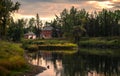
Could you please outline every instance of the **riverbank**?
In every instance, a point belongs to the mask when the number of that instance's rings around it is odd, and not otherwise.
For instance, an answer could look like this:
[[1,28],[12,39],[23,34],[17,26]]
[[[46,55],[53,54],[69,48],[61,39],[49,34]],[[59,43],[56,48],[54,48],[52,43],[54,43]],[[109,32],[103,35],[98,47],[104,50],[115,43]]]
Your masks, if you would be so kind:
[[23,45],[22,45],[24,49],[31,51],[44,50],[70,50],[77,49],[77,44],[75,44],[67,40],[57,39],[41,39],[37,40],[25,40],[23,41]]
[[47,69],[44,67],[33,65],[30,64],[30,69],[29,70],[24,72],[24,73],[17,75],[18,76],[34,76],[40,73],[41,73],[45,70]]
[[18,76],[18,75],[22,76],[26,75],[27,76],[33,76],[44,71],[45,69],[44,67],[36,66],[28,64],[27,60],[24,58],[24,48],[23,50],[20,46],[20,44],[12,43],[13,42],[1,41],[0,39],[0,76]]
[[104,56],[116,57],[120,57],[120,49],[107,49],[93,48],[80,48],[78,52],[81,54],[90,55]]
[[79,47],[90,48],[97,48],[106,49],[107,48],[112,49],[116,49],[120,48],[120,37],[82,37],[79,42]]

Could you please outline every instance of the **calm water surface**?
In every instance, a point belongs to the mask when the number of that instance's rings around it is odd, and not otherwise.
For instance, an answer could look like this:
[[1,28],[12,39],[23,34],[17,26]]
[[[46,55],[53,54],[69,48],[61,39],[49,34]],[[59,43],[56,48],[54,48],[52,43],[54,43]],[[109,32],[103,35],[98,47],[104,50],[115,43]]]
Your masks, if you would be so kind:
[[72,54],[68,54],[52,52],[44,51],[45,52],[41,51],[37,51],[39,52],[32,53],[28,53],[29,62],[35,65],[37,65],[42,66],[47,68],[48,69],[44,71],[44,72],[37,75],[35,76],[120,76],[120,57],[101,56],[95,55],[90,55],[82,54],[78,52]]

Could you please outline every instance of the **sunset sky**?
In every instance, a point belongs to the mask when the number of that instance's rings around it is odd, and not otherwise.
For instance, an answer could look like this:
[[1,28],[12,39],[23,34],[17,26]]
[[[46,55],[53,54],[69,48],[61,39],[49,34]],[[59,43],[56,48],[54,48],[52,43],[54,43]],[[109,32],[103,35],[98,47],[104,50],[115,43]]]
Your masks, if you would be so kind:
[[83,9],[83,8],[88,11],[91,12],[97,10],[95,11],[99,11],[104,8],[107,9],[111,10],[120,9],[120,0],[11,0],[15,2],[17,1],[21,3],[21,6],[19,11],[13,15],[15,19],[24,18],[28,18],[35,17],[36,15],[36,13],[38,13],[41,19],[41,20],[45,21],[49,21],[54,19],[56,13],[56,15],[59,15],[60,11],[61,13],[64,8],[70,9],[73,6],[77,8],[78,9]]

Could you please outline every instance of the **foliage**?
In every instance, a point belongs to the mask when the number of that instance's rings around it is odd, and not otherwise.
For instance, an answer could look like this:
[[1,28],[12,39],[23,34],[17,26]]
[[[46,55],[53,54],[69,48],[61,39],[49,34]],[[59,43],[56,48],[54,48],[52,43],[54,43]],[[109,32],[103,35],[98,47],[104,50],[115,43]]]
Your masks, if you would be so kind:
[[15,76],[11,74],[15,73],[13,72],[16,71],[15,75],[19,73],[20,72],[22,72],[21,69],[25,70],[28,66],[27,65],[26,61],[23,57],[24,52],[22,48],[21,49],[19,44],[16,44],[3,41],[0,41],[1,45],[0,43],[0,76]]
[[82,47],[90,47],[93,48],[91,47],[100,48],[120,48],[120,42],[119,37],[117,38],[111,38],[97,37],[99,38],[96,37],[94,38],[85,38],[87,39],[81,38],[81,40],[79,42],[79,46]]
[[70,42],[66,40],[61,40],[55,39],[41,40],[43,39],[39,40],[27,40],[23,41],[23,45],[22,45],[24,49],[30,50],[31,51],[35,51],[33,50],[37,51],[38,49],[42,50],[40,49],[44,50],[42,49],[47,50],[62,50],[75,49],[77,48],[77,45]]
[[120,34],[120,30],[119,32],[120,28],[120,24],[118,24],[118,22],[120,19],[120,10],[110,11],[105,10],[107,9],[103,9],[101,12],[97,13],[95,12],[89,19],[88,25],[85,26],[87,34],[88,35],[92,37],[101,36],[105,36],[103,37],[108,36],[119,36]]
[[14,22],[12,19],[11,24],[9,27],[7,36],[8,40],[15,41],[16,42],[17,41],[21,41],[21,40],[23,37],[24,31],[24,27],[26,23],[24,19],[19,19],[18,21]]
[[35,33],[38,38],[40,38],[40,35],[43,23],[42,24],[42,20],[40,20],[39,15],[40,14],[36,14],[36,18],[31,18],[26,21],[27,24],[25,25],[27,25],[24,29],[24,33],[33,32]]
[[41,30],[43,24],[42,23],[42,22],[39,17],[39,14],[36,14],[36,24],[35,29],[36,31],[35,32],[38,38],[40,38]]
[[[98,12],[96,12],[96,11],[90,14],[84,9],[78,10],[76,9],[78,8],[73,7],[69,10],[65,9],[61,12],[59,18],[57,15],[56,18],[54,21],[54,23],[56,27],[59,25],[60,25],[62,30],[61,30],[63,34],[63,36],[67,38],[71,38],[77,43],[79,41],[80,37],[84,36],[85,37],[105,37],[120,36],[120,24],[118,24],[118,23],[120,19],[120,10],[118,10],[112,11],[104,9],[102,11]],[[77,31],[78,27],[80,27],[79,30],[78,29]],[[77,27],[77,29],[74,28]]]
[[102,55],[107,56],[112,56],[116,57],[114,56],[119,57],[120,53],[119,49],[109,49],[111,48],[106,49],[94,48],[82,48],[78,50],[80,51],[78,52],[91,55],[99,55],[100,57],[100,55],[104,56]]
[[59,19],[55,19],[60,22],[58,23],[61,24],[62,28],[61,26],[63,34],[65,37],[73,37],[74,39],[74,33],[73,32],[75,31],[75,27],[80,27],[79,30],[81,30],[81,32],[79,32],[78,36],[79,35],[83,33],[82,31],[85,31],[84,29],[83,29],[85,24],[86,24],[88,16],[88,12],[85,11],[85,9],[82,9],[78,11],[76,8],[72,7],[69,11],[66,9],[63,10],[60,14],[60,15]]
[[11,17],[11,13],[13,13],[17,10],[19,9],[20,3],[18,2],[14,3],[10,0],[0,0],[0,35],[2,39],[5,39],[6,37],[7,32],[7,28],[9,25]]
[[61,38],[62,36],[62,30],[61,25],[58,20],[59,20],[59,17],[56,16],[56,21],[55,19],[52,21],[51,22],[50,24],[49,22],[50,26],[54,27],[53,28],[52,33],[52,37],[55,38]]

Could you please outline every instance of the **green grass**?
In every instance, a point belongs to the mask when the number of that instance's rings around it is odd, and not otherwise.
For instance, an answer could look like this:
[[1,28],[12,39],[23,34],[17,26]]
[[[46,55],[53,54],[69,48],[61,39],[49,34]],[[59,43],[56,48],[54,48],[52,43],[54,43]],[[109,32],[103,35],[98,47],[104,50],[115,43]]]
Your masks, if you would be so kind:
[[[0,41],[0,76],[14,76],[19,73],[27,69],[28,67],[27,63],[23,56],[24,52],[24,51],[22,48],[21,49],[19,44],[17,44],[4,41]],[[22,69],[24,70],[21,70]]]
[[106,49],[92,48],[81,48],[80,47],[79,52],[86,54],[99,55],[112,56],[118,56],[119,58],[120,54],[120,50],[119,52],[120,49]]
[[79,44],[80,49],[78,50],[81,52],[87,54],[102,55],[118,56],[120,55],[120,38],[118,37],[94,37],[90,38],[81,38]]
[[39,50],[37,49],[42,50],[64,50],[73,49],[77,48],[77,45],[73,43],[69,42],[71,41],[57,39],[45,39],[47,40],[43,39],[39,39],[41,40],[27,40],[23,41],[23,48],[24,48],[31,51],[31,50],[35,51],[33,50]]
[[72,54],[77,52],[77,50],[43,50],[40,52],[44,51],[42,52],[49,52],[52,53],[50,52],[57,53],[68,54]]
[[60,43],[58,44],[70,43],[70,41],[63,39],[38,39],[34,40],[28,39],[25,40],[26,39],[22,40],[23,43],[34,44],[39,44],[37,45],[46,44],[57,44]]
[[106,38],[100,37],[96,37],[94,38],[81,38],[81,40],[79,42],[80,47],[90,47],[93,48],[91,47],[96,48],[120,48],[120,38],[116,37],[118,38]]

